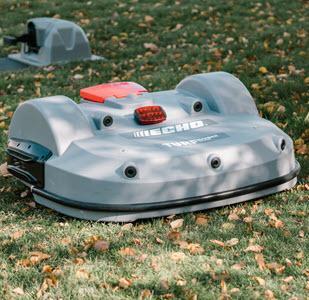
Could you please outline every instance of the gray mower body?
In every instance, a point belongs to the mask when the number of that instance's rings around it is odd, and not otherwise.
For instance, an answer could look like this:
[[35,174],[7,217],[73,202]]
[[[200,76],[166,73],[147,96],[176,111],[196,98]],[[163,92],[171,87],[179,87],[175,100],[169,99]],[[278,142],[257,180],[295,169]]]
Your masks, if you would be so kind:
[[[261,197],[293,187],[300,167],[294,157],[293,143],[290,137],[272,123],[259,117],[254,101],[245,86],[231,74],[219,72],[189,76],[179,83],[175,90],[127,95],[121,98],[107,97],[104,103],[82,100],[79,105],[63,95],[30,100],[21,104],[15,112],[9,129],[8,168],[10,172],[31,188],[37,202],[64,214],[82,219],[125,222],[140,219],[200,210],[231,204]],[[154,105],[162,107],[166,114],[166,121],[157,124],[140,125],[133,114],[137,108]],[[105,123],[106,117],[111,118],[111,122]]]
[[72,61],[87,60],[96,60],[101,58],[91,54],[91,51],[88,39],[81,27],[72,22],[64,20],[42,17],[44,18],[35,18],[28,20],[26,28],[27,28],[27,33],[19,37],[5,37],[4,42],[14,45],[21,41],[21,53],[11,54],[7,58],[0,60],[0,71],[13,70],[25,68],[27,66],[43,67],[51,64],[64,63]]

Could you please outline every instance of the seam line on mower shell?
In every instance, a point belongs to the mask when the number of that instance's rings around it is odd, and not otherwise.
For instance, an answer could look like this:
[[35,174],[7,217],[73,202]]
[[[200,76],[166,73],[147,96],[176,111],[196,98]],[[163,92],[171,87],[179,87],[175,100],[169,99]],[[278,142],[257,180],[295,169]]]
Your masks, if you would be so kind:
[[283,184],[293,179],[299,174],[300,168],[299,162],[295,161],[296,165],[295,169],[283,176],[256,184],[223,192],[199,196],[160,202],[156,202],[145,204],[130,204],[126,205],[122,204],[110,204],[88,203],[68,199],[48,192],[33,186],[31,188],[31,192],[47,199],[63,205],[88,210],[121,211],[144,211],[158,209],[170,208],[171,207],[198,204],[204,201],[213,201],[222,200],[228,198],[235,197],[259,191],[279,185]]

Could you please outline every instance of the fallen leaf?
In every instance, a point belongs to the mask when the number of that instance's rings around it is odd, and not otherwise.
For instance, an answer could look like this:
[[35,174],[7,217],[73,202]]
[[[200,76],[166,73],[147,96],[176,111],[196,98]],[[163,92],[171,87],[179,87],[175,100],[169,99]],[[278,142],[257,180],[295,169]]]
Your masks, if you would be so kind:
[[229,292],[233,294],[236,293],[240,292],[240,289],[238,288],[232,288],[232,290],[231,288]]
[[188,242],[182,240],[178,240],[174,243],[178,245],[179,245],[181,249],[187,249],[189,244]]
[[163,279],[161,280],[160,281],[160,286],[163,290],[167,290],[171,287],[169,287],[169,283],[167,279]]
[[120,278],[118,282],[119,287],[126,289],[127,288],[132,284],[132,281],[126,278]]
[[173,299],[174,298],[174,294],[170,293],[168,293],[163,295],[162,294],[163,299]]
[[245,266],[245,264],[243,263],[238,263],[231,266],[231,268],[235,270],[240,270],[244,268]]
[[259,68],[259,72],[263,74],[269,73],[268,72],[268,71],[266,67],[263,66]]
[[181,280],[177,280],[176,283],[177,286],[185,286],[187,284],[186,280],[180,279]]
[[235,224],[231,223],[223,223],[221,226],[222,229],[225,230],[231,230],[235,228]]
[[16,240],[22,237],[24,233],[24,231],[20,231],[22,230],[18,231],[17,231],[11,234],[10,237],[14,240]]
[[78,80],[82,79],[85,77],[81,74],[75,74],[73,77],[73,79]]
[[7,163],[4,163],[0,165],[0,176],[5,177],[13,176],[8,172],[7,166]]
[[144,289],[143,291],[142,289],[141,296],[142,299],[150,298],[152,294],[152,292],[148,289]]
[[104,252],[108,250],[110,245],[109,242],[101,240],[98,240],[94,243],[93,248],[96,250],[102,252]]
[[124,224],[121,228],[123,230],[129,230],[134,226],[133,223],[128,223]]
[[30,252],[30,260],[33,265],[40,263],[42,261],[47,259],[51,257],[51,256],[42,252],[36,251],[32,252]]
[[282,274],[284,272],[285,268],[285,266],[281,264],[274,262],[275,263],[270,263],[266,264],[266,266],[269,270],[273,271],[277,274]]
[[273,292],[270,290],[266,290],[264,294],[266,299],[272,300],[276,299],[274,296]]
[[258,253],[256,254],[255,255],[255,259],[258,265],[260,270],[264,270],[266,267],[263,254],[259,253]]
[[253,220],[251,216],[248,216],[244,218],[243,217],[243,221],[248,224],[251,223],[252,223]]
[[181,233],[177,231],[176,231],[172,230],[174,231],[169,232],[167,236],[168,239],[171,240],[179,240],[181,236]]
[[282,282],[289,283],[294,280],[294,277],[293,276],[289,276],[281,280],[284,281]]
[[228,219],[230,221],[235,221],[240,219],[238,215],[237,214],[232,212],[232,213],[229,214]]
[[252,278],[256,281],[257,281],[259,285],[264,286],[265,286],[265,280],[263,278],[255,276],[255,277]]
[[90,274],[87,270],[83,269],[78,269],[76,272],[76,277],[80,279],[89,279],[90,275]]
[[45,273],[52,273],[52,267],[49,265],[44,265],[42,268],[42,272]]
[[176,229],[182,227],[184,222],[184,219],[177,219],[173,221],[170,223],[170,225],[172,229]]
[[251,245],[249,246],[243,251],[248,252],[250,251],[251,252],[259,253],[265,248],[259,245]]
[[37,297],[39,298],[43,296],[46,290],[50,287],[56,287],[58,283],[57,278],[54,276],[50,275],[44,279],[43,282],[39,288],[37,292]]
[[144,20],[146,23],[150,23],[154,21],[154,18],[152,16],[148,15],[147,14],[144,18]]
[[204,253],[204,251],[203,247],[200,246],[202,245],[195,243],[197,244],[191,243],[189,244],[188,244],[187,248],[191,254],[200,254]]
[[210,240],[210,242],[221,247],[224,247],[225,245],[225,243],[221,241],[217,240]]
[[195,223],[198,225],[206,225],[208,222],[207,218],[200,216],[196,218]]
[[156,236],[156,241],[158,244],[162,244],[165,242],[163,240],[157,237]]
[[179,261],[184,260],[185,256],[186,255],[182,252],[174,252],[170,254],[170,258],[175,261]]
[[159,50],[159,48],[153,43],[144,43],[144,48],[148,49],[154,53],[158,52]]
[[22,288],[18,287],[16,288],[15,288],[11,291],[15,294],[20,295],[24,295],[24,290]]
[[21,259],[23,260],[18,260],[16,263],[17,266],[20,266],[26,268],[30,267],[32,264],[30,260],[31,259]]
[[123,248],[119,250],[119,253],[124,256],[134,256],[136,255],[136,251],[132,248],[128,247],[124,248]]
[[225,245],[229,247],[231,247],[237,245],[239,243],[239,239],[237,238],[233,238],[225,242]]
[[82,258],[78,257],[74,259],[73,262],[73,263],[77,265],[81,265],[85,263],[85,260]]

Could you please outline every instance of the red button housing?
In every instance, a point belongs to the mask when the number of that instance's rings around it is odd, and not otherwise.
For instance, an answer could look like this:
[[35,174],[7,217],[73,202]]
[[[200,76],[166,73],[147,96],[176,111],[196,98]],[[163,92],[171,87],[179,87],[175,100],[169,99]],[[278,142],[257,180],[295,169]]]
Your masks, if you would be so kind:
[[85,88],[80,90],[80,95],[83,99],[95,102],[103,103],[109,97],[123,98],[131,94],[138,95],[143,93],[148,92],[144,87],[134,82],[116,82],[114,83],[110,83],[102,84]]
[[160,123],[166,120],[166,113],[162,107],[160,106],[146,106],[135,109],[134,115],[137,122],[142,125],[149,125],[153,124]]

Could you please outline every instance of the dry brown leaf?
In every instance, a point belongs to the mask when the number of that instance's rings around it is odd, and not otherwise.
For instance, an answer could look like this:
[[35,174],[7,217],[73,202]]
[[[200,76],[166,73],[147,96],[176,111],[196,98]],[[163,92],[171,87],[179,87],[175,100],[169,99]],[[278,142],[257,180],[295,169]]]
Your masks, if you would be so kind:
[[30,260],[31,259],[21,259],[23,260],[18,260],[16,263],[17,266],[20,266],[26,268],[31,266],[32,264]]
[[57,287],[58,283],[56,276],[50,275],[44,279],[43,282],[37,292],[37,297],[39,298],[43,296],[46,290],[50,287]]
[[275,300],[276,299],[273,292],[272,291],[268,289],[269,290],[266,290],[264,294],[266,299],[273,300]]
[[128,223],[124,224],[121,228],[123,230],[131,230],[129,229],[133,228],[134,224],[133,226],[133,223]]
[[225,243],[221,241],[217,240],[210,240],[210,242],[221,247],[224,247],[225,245]]
[[204,253],[204,249],[203,248],[200,244],[196,243],[192,243],[188,244],[187,248],[191,254],[200,254]]
[[177,231],[171,230],[173,231],[169,232],[167,236],[169,240],[179,240],[181,236],[181,233]]
[[18,231],[17,231],[11,234],[10,237],[14,240],[16,240],[22,237],[24,233],[24,231],[20,231],[22,230]]
[[147,14],[144,18],[144,20],[146,23],[150,23],[154,21],[154,18],[152,16],[148,15]]
[[237,293],[241,290],[238,288],[232,288],[229,292],[233,294],[236,293]]
[[52,273],[52,269],[53,270],[51,266],[49,265],[44,265],[42,268],[42,272],[45,273]]
[[293,276],[289,276],[281,280],[284,281],[282,282],[289,283],[294,280],[294,277]]
[[225,230],[231,230],[235,228],[235,224],[231,223],[230,223],[226,222],[228,223],[223,223],[221,226],[222,229]]
[[305,287],[307,291],[309,291],[309,281],[308,282],[307,280],[306,285]]
[[265,282],[266,283],[264,279],[260,277],[255,276],[255,277],[252,278],[260,285],[263,286],[265,286]]
[[16,289],[15,287],[12,291],[14,294],[19,295],[24,295],[24,290],[22,288],[18,287]]
[[165,242],[163,240],[157,237],[156,236],[156,241],[158,244],[162,244]]
[[158,264],[156,259],[153,259],[151,262],[151,268],[156,272],[157,272],[161,269],[160,268]]
[[179,286],[185,286],[187,284],[186,280],[180,279],[176,281],[176,285]]
[[141,295],[141,299],[143,299],[150,298],[152,294],[152,292],[148,289],[144,289],[143,291],[142,289]]
[[13,176],[8,172],[7,166],[7,163],[4,163],[0,165],[0,176],[5,177]]
[[151,52],[155,53],[159,51],[158,45],[157,47],[154,43],[144,43],[144,47],[145,49],[149,49]]
[[251,245],[249,246],[243,251],[248,252],[250,252],[248,251],[258,253],[263,252],[261,251],[265,248],[259,245]]
[[169,283],[167,279],[163,279],[161,280],[160,281],[160,286],[163,290],[167,290],[171,287],[169,287]]
[[175,244],[179,245],[181,249],[187,249],[189,244],[188,242],[182,240],[178,240],[174,242],[176,243]]
[[96,250],[102,252],[104,252],[108,250],[110,245],[109,242],[102,240],[98,240],[94,243],[93,248]]
[[273,209],[269,208],[267,208],[264,210],[264,214],[268,216],[271,216],[273,213]]
[[174,252],[170,254],[170,258],[175,261],[180,261],[185,259],[185,254],[182,252]]
[[170,293],[169,293],[162,295],[163,299],[168,299],[166,300],[170,299],[173,299],[174,298],[174,294]]
[[255,255],[255,259],[258,265],[260,270],[264,270],[266,267],[263,254],[259,253],[258,253],[256,254]]
[[82,79],[85,77],[81,74],[75,74],[73,77],[73,79],[78,80]]
[[195,221],[196,224],[199,225],[206,225],[208,223],[208,219],[207,218],[202,216],[198,216]]
[[239,239],[237,238],[233,238],[225,242],[225,245],[229,247],[231,247],[237,245],[239,243]]
[[37,264],[44,260],[49,259],[51,256],[42,252],[38,251],[32,251],[34,252],[30,252],[30,260],[33,265]]
[[136,255],[136,251],[132,248],[128,247],[124,248],[123,248],[119,250],[119,253],[124,256],[134,256]]
[[259,68],[259,72],[263,74],[269,73],[268,72],[268,71],[266,67],[263,66]]
[[244,222],[250,224],[248,223],[252,223],[253,219],[251,216],[248,216],[243,219]]
[[83,269],[79,269],[75,272],[77,273],[75,274],[77,278],[82,279],[88,279],[90,278],[90,274],[87,270]]
[[228,220],[231,221],[235,221],[240,219],[238,215],[235,213],[231,212],[228,217]]
[[170,223],[171,228],[173,229],[177,229],[183,226],[184,219],[177,219],[171,222]]
[[275,262],[274,263],[270,263],[266,264],[266,266],[269,270],[273,271],[277,274],[282,274],[284,272],[285,268],[285,266]]
[[244,268],[245,266],[246,265],[242,262],[240,263],[238,263],[231,266],[232,269],[236,270],[240,270]]
[[126,278],[120,278],[118,282],[119,287],[126,289],[127,288],[132,284],[132,281]]

